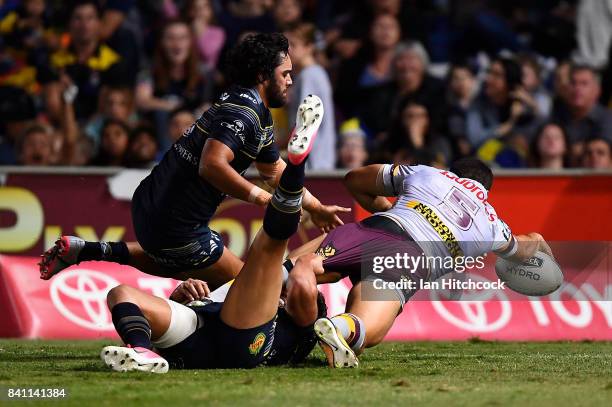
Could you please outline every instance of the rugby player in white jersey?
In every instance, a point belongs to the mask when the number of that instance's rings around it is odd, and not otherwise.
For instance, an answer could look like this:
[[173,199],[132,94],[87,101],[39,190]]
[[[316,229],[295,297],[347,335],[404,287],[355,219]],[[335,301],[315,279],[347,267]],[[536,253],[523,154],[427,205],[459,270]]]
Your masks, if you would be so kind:
[[[382,301],[370,294],[368,298],[363,298],[363,293],[375,293],[373,275],[361,271],[363,266],[371,272],[371,260],[373,255],[400,253],[412,256],[443,257],[480,256],[490,252],[512,260],[521,261],[532,257],[538,249],[552,255],[551,249],[539,233],[514,236],[508,226],[500,219],[487,199],[493,180],[492,171],[478,159],[466,158],[455,162],[448,171],[421,165],[372,165],[350,171],[345,178],[345,184],[360,205],[374,215],[358,223],[346,224],[296,250],[293,256],[313,250],[324,258],[325,277],[316,280],[332,282],[349,275],[354,285],[348,296],[346,312],[330,319],[321,317],[315,324],[315,330],[331,367],[357,366],[357,356],[364,348],[374,346],[381,342],[405,304],[417,290],[399,289],[392,291]],[[375,277],[390,282],[424,280],[432,281],[453,270],[430,265],[416,270],[389,269]],[[385,197],[398,197],[393,204]]]

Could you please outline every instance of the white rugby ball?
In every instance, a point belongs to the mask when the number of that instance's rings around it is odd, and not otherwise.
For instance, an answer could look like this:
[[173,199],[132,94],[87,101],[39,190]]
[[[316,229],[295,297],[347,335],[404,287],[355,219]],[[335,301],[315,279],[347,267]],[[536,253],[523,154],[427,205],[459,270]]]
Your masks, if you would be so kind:
[[563,274],[560,267],[554,259],[544,252],[537,251],[533,257],[521,263],[514,262],[498,257],[495,267],[496,272],[500,280],[506,283],[509,288],[519,293],[530,296],[542,296],[547,295],[557,290],[561,285],[563,281]]

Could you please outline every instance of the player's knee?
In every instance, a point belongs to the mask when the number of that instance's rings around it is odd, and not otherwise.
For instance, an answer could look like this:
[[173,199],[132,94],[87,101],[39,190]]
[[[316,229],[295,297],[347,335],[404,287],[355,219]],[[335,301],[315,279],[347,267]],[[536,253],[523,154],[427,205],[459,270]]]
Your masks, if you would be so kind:
[[372,347],[377,345],[381,343],[385,337],[385,333],[375,330],[371,331],[370,330],[366,331],[366,336],[364,344],[366,348]]
[[125,300],[129,295],[129,293],[133,288],[124,284],[120,284],[109,291],[107,295],[107,303],[109,308],[111,308],[115,305],[120,302],[125,302]]

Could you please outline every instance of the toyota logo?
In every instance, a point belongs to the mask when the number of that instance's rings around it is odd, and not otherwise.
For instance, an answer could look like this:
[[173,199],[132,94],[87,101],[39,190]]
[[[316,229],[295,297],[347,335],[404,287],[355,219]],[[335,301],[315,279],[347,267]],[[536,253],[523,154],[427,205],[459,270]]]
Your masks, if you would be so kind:
[[[500,290],[482,290],[480,291],[472,291],[462,296],[462,300],[458,301],[440,301],[437,291],[431,291],[432,305],[439,315],[448,322],[457,327],[466,331],[482,333],[496,331],[506,326],[510,319],[512,314],[512,307],[505,293]],[[491,281],[484,277],[473,274],[469,278],[475,281]],[[492,306],[497,303],[499,306]]]
[[88,329],[100,331],[113,330],[112,320],[106,304],[106,298],[108,291],[119,284],[117,280],[101,272],[88,269],[77,269],[61,273],[52,280],[50,287],[50,297],[57,310],[66,318],[77,325]]

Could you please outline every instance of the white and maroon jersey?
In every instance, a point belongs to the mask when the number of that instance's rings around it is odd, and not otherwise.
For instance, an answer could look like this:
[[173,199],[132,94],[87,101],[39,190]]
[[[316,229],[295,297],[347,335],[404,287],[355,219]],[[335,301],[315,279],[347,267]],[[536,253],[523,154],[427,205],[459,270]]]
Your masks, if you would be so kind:
[[480,256],[491,251],[500,249],[513,239],[509,228],[497,215],[494,209],[487,201],[487,190],[477,181],[465,178],[460,178],[452,172],[422,165],[415,166],[399,165],[384,165],[382,169],[382,182],[387,196],[396,196],[397,200],[390,210],[376,214],[390,217],[400,224],[423,249],[428,256]]

